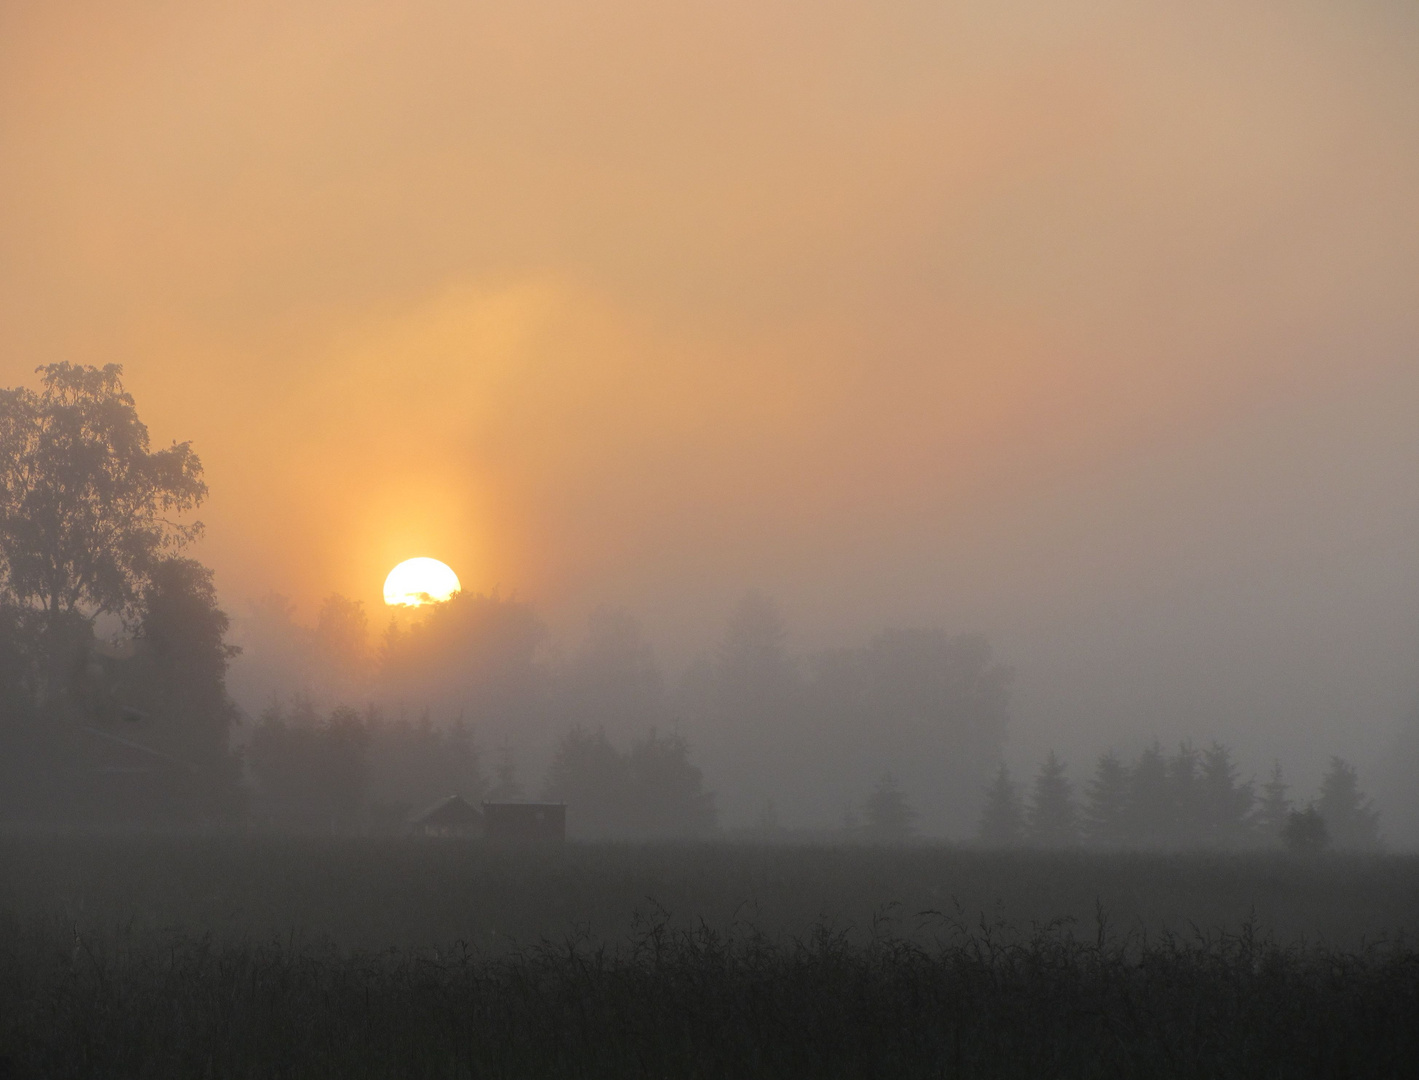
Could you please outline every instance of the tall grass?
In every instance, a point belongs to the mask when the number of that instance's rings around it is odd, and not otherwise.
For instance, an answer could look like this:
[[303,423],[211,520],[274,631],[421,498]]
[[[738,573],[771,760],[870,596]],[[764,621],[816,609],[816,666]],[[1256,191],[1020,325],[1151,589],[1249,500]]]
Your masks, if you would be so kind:
[[764,935],[747,928],[675,927],[655,918],[618,946],[570,940],[491,957],[461,944],[445,950],[358,952],[292,939],[240,944],[147,931],[85,936],[54,920],[0,926],[0,1074],[24,1077],[726,1077],[1394,1077],[1410,1075],[1419,1057],[1419,955],[1399,943],[1350,952],[1277,943],[1246,930],[1236,935],[1081,937],[1057,926],[1021,931],[932,917],[910,937],[880,927],[864,941],[822,926],[800,939]]
[[1419,932],[1419,859],[985,852],[936,847],[865,849],[601,845],[518,851],[457,842],[419,843],[385,838],[0,836],[0,1077],[989,1077],[1407,1077],[1419,1062],[1419,956],[1402,935]]

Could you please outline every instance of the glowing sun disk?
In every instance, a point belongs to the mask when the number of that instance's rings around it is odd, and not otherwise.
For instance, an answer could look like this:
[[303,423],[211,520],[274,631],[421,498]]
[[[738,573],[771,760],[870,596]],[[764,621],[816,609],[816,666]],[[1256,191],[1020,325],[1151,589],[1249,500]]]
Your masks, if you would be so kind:
[[403,561],[390,571],[384,583],[383,592],[385,604],[392,606],[414,607],[448,600],[462,588],[454,570],[441,561],[426,557],[417,557]]

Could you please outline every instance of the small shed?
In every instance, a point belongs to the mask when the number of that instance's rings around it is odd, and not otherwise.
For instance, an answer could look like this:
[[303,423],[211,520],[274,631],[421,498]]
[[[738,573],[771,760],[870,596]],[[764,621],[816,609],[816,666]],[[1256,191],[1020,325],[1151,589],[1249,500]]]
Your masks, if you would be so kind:
[[566,834],[566,805],[562,803],[534,802],[483,802],[482,807],[485,837],[490,841],[523,843],[530,842],[564,842]]
[[411,821],[412,827],[421,834],[442,836],[475,834],[479,831],[484,821],[484,813],[459,795],[450,795],[416,816]]

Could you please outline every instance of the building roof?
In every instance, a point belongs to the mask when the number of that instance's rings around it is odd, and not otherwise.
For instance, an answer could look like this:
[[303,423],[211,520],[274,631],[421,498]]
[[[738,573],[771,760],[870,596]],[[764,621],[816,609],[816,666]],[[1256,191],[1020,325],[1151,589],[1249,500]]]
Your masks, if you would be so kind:
[[459,795],[450,795],[416,816],[411,820],[413,825],[429,827],[457,827],[477,824],[483,819],[481,811]]

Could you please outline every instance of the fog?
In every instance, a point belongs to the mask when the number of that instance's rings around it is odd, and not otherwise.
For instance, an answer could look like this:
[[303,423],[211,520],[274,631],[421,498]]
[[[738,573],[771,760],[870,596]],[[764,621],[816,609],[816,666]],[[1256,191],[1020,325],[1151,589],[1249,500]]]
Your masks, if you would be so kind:
[[[157,444],[192,439],[210,487],[199,546],[243,653],[228,676],[248,734],[274,694],[304,691],[454,719],[458,696],[436,679],[398,691],[305,671],[258,612],[272,592],[290,599],[292,626],[310,628],[331,593],[364,602],[374,644],[389,620],[378,593],[387,569],[412,554],[443,558],[472,593],[525,602],[545,626],[536,661],[547,673],[574,669],[592,613],[608,607],[634,614],[666,690],[661,721],[680,723],[727,827],[748,825],[770,797],[787,823],[823,827],[892,768],[932,830],[962,836],[980,788],[953,809],[909,747],[848,727],[772,729],[720,745],[684,702],[747,594],[770,598],[783,620],[785,653],[805,674],[826,650],[864,649],[884,631],[927,628],[987,638],[995,661],[1013,669],[1002,754],[1021,780],[1056,748],[1081,784],[1100,752],[1222,740],[1258,780],[1279,758],[1304,802],[1334,754],[1355,763],[1392,846],[1419,844],[1419,800],[1405,801],[1419,758],[1419,428],[1419,305],[1419,16],[1397,3],[874,3],[647,4],[152,4],[102,12],[63,2],[0,5],[0,383],[30,386],[36,364],[118,362]],[[525,779],[536,788],[556,734],[549,711],[520,729],[507,711],[473,720],[487,763],[500,740],[523,738]]]

